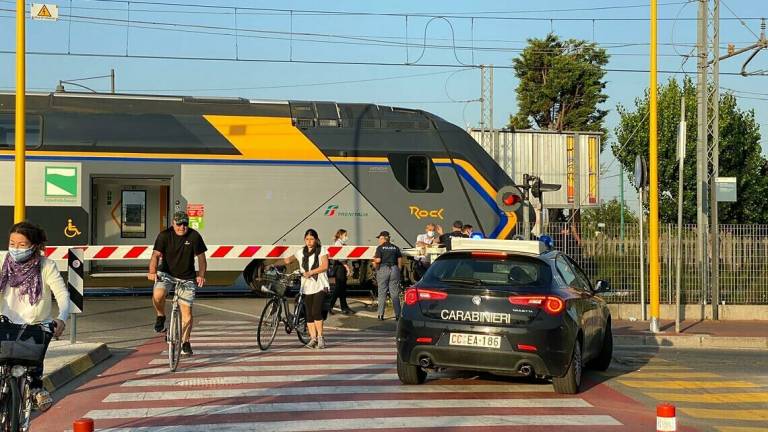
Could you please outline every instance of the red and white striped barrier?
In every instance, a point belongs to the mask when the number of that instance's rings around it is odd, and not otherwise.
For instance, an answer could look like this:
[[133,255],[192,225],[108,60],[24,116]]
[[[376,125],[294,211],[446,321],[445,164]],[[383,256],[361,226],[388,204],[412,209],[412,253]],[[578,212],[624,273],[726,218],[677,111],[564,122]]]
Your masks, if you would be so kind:
[[[304,246],[296,245],[209,245],[206,253],[207,259],[278,259],[293,255]],[[152,246],[146,245],[124,246],[112,246],[100,245],[76,247],[84,251],[84,260],[149,260],[152,254]],[[327,248],[331,259],[357,260],[373,259],[376,246],[331,246]],[[55,260],[67,260],[69,246],[48,246],[45,252],[46,257]]]

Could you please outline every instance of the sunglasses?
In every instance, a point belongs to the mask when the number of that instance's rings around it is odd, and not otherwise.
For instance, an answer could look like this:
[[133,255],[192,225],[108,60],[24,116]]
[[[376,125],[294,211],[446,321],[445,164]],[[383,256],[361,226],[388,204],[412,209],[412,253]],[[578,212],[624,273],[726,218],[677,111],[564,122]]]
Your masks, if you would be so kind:
[[180,226],[187,227],[189,226],[189,223],[188,222],[184,222],[178,223],[179,222],[174,222],[176,226]]

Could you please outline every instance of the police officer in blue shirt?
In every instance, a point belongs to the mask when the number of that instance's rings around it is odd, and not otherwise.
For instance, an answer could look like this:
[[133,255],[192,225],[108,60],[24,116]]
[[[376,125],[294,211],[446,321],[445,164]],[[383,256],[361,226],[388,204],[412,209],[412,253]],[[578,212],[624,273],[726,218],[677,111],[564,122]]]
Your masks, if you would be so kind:
[[376,275],[378,290],[378,320],[384,320],[384,311],[388,291],[392,301],[396,320],[400,315],[400,298],[399,300],[402,260],[402,254],[400,248],[394,245],[390,241],[390,233],[387,231],[382,231],[378,236],[379,245],[375,251],[374,264],[377,270]]

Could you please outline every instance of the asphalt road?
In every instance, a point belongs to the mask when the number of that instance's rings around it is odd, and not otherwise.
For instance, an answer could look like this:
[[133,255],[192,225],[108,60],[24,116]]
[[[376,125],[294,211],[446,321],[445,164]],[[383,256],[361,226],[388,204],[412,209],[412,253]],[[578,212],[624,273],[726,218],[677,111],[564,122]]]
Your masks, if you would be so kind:
[[[621,421],[623,416],[647,419],[653,417],[656,404],[665,401],[674,402],[678,408],[678,423],[695,429],[729,432],[750,432],[760,430],[768,423],[768,356],[764,351],[655,349],[618,348],[611,369],[605,373],[588,372],[589,403],[608,412]],[[135,361],[136,354],[158,341],[153,329],[154,315],[149,297],[102,297],[86,299],[85,312],[78,320],[78,340],[107,343],[114,354],[112,358],[55,393],[57,400],[82,391],[77,389],[106,377],[105,372]],[[199,298],[195,308],[195,322],[257,322],[264,303],[262,299],[250,297],[232,298]],[[329,327],[355,329],[365,333],[394,333],[395,323],[392,319],[382,322],[375,319],[375,312],[367,311],[362,302],[369,300],[362,298],[350,304],[359,313],[352,316],[336,314],[326,323]],[[239,324],[236,332],[251,337],[248,325]],[[227,323],[216,328],[223,336],[228,334]],[[629,403],[616,404],[617,395],[628,398]],[[500,378],[482,377],[495,383]],[[195,348],[194,331],[192,341]]]

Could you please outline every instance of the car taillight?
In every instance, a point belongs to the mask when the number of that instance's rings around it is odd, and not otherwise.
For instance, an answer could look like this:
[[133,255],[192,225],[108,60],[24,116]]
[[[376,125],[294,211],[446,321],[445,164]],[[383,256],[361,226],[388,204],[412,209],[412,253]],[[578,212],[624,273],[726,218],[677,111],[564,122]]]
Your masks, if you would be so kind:
[[440,291],[426,289],[412,288],[409,288],[405,291],[404,298],[406,305],[412,305],[416,304],[419,300],[442,300],[447,298],[447,293]]
[[510,304],[534,307],[542,309],[549,315],[556,316],[560,314],[565,309],[565,302],[560,298],[556,296],[510,296],[509,299]]

